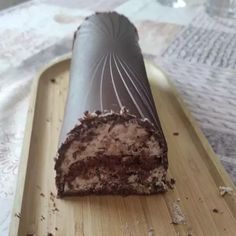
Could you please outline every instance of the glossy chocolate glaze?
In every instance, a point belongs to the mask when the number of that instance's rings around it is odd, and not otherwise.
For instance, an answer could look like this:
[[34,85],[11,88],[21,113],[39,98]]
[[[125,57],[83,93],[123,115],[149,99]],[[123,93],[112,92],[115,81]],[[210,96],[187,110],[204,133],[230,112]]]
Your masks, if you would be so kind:
[[63,125],[60,138],[60,144],[66,139],[66,135],[75,125],[86,110],[92,112],[98,110],[102,111],[107,110],[112,110],[119,113],[122,106],[128,108],[130,113],[140,118],[147,118],[155,127],[158,133],[160,133],[165,144],[165,150],[167,150],[165,139],[160,124],[147,77],[141,50],[138,44],[138,34],[136,29],[125,16],[117,14],[116,12],[111,12],[107,13],[97,13],[87,18],[75,33],[71,66],[70,81],[67,101]]

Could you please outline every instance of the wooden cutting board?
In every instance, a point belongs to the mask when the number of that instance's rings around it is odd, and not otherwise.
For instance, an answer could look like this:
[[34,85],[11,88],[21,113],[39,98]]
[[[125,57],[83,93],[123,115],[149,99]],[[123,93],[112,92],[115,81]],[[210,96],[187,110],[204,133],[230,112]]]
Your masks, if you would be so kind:
[[[163,194],[148,196],[91,196],[67,198],[62,200],[55,198],[56,191],[55,186],[54,157],[57,150],[58,138],[62,121],[66,97],[67,93],[70,59],[65,58],[52,64],[40,74],[39,78],[33,83],[31,102],[19,172],[17,188],[10,231],[10,235],[65,236],[83,235],[88,236],[106,235],[153,236],[158,235],[162,236],[187,235],[236,235],[236,210],[235,195],[226,194],[223,198],[219,193],[218,186],[230,186],[235,191],[233,184],[203,135],[185,108],[170,82],[159,69],[147,63],[146,66],[154,98],[169,148],[169,176],[176,180],[175,188]],[[186,224],[172,224],[173,203],[177,203],[185,217]]]

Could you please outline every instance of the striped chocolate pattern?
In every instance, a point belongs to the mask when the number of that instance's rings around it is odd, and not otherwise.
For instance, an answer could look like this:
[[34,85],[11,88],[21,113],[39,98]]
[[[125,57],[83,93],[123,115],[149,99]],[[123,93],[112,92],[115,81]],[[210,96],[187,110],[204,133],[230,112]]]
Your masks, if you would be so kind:
[[131,113],[140,118],[147,119],[154,125],[157,130],[164,138],[150,88],[146,73],[143,59],[140,48],[138,44],[138,36],[136,28],[132,25],[126,17],[113,12],[106,14],[105,18],[103,14],[98,13],[86,19],[76,32],[73,47],[73,54],[71,66],[70,85],[62,132],[61,136],[61,140],[65,139],[66,133],[70,131],[76,123],[78,118],[83,116],[84,111],[107,110],[112,110],[115,112],[119,112],[121,108],[125,106]]
[[138,35],[136,29],[127,18],[114,12],[109,13],[100,13],[87,18],[77,31],[75,35],[71,65],[69,89],[63,125],[61,133],[61,141],[55,165],[56,175],[56,184],[59,197],[71,195],[102,194],[153,194],[166,191],[167,182],[166,177],[168,165],[166,142],[159,121],[145,69],[143,58],[138,43]]

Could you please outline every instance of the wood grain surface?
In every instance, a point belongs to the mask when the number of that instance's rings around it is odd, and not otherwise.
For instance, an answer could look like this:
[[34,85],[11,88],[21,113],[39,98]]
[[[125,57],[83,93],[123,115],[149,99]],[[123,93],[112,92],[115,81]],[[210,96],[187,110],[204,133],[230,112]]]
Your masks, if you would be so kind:
[[[17,193],[15,201],[10,231],[10,235],[57,235],[61,236],[68,235],[84,235],[88,236],[99,235],[162,235],[234,235],[236,231],[236,212],[235,195],[227,194],[223,197],[219,195],[218,186],[231,186],[235,193],[235,188],[228,176],[203,135],[185,108],[170,82],[158,68],[146,63],[147,70],[154,98],[169,148],[169,176],[176,180],[175,188],[164,194],[149,196],[93,196],[66,198],[62,200],[55,198],[56,191],[55,187],[54,157],[56,153],[59,135],[67,92],[69,67],[70,63],[68,58],[53,64],[44,71],[33,85],[31,103],[28,117],[27,128],[22,155],[17,187]],[[177,202],[186,218],[186,224],[176,225],[172,223],[172,205]]]

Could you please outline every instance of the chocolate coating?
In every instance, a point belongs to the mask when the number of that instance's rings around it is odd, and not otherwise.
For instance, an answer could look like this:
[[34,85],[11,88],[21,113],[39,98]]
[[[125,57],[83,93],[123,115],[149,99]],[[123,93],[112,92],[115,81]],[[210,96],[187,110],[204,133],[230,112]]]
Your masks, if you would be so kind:
[[60,138],[60,143],[66,139],[66,135],[75,125],[86,110],[91,111],[102,110],[112,110],[119,113],[120,109],[124,106],[129,109],[129,112],[139,118],[146,118],[155,125],[156,131],[160,133],[165,144],[165,151],[167,147],[165,140],[160,124],[147,77],[141,50],[138,44],[138,34],[136,29],[125,16],[117,14],[115,11],[108,13],[96,13],[85,20],[76,32],[74,40],[69,89],[63,125]]
[[60,138],[61,142],[55,164],[56,176],[56,184],[59,197],[71,195],[104,194],[152,194],[166,191],[168,183],[166,176],[168,166],[167,147],[156,110],[146,73],[143,59],[138,42],[138,36],[136,28],[131,24],[127,18],[114,12],[96,14],[86,19],[76,32],[74,40],[69,89],[63,125]]

